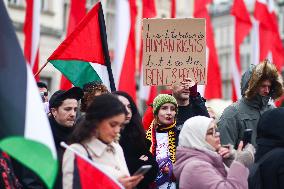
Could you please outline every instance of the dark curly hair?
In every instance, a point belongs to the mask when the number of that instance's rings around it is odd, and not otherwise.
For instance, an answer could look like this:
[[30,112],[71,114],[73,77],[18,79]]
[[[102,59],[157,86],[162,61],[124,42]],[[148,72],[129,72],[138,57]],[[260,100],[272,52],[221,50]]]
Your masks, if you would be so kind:
[[80,108],[81,112],[86,112],[87,109],[90,104],[94,98],[95,96],[99,96],[97,94],[99,91],[101,94],[105,94],[109,93],[109,92],[106,86],[100,81],[95,81],[87,83],[83,86],[84,96],[82,97],[81,104]]
[[116,91],[112,93],[118,96],[122,96],[126,98],[130,103],[130,108],[132,113],[132,117],[129,123],[124,126],[126,127],[122,130],[120,140],[119,142],[121,145],[123,147],[130,144],[135,144],[137,151],[146,150],[147,150],[146,139],[145,141],[146,137],[145,131],[142,125],[142,120],[134,101],[130,95],[125,92],[121,91]]
[[81,121],[79,123],[75,128],[72,134],[70,139],[70,143],[80,143],[92,137],[94,131],[99,123],[105,119],[107,119],[120,114],[127,114],[127,111],[124,105],[119,101],[117,97],[111,94],[102,94],[102,95],[94,97],[93,101],[87,109],[85,116],[85,118]]

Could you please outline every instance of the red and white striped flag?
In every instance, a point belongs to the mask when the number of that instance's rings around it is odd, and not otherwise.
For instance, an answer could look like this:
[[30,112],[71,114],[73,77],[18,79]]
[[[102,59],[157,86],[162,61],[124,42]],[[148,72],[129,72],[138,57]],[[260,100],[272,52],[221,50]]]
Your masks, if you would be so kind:
[[235,101],[241,98],[241,89],[240,85],[241,77],[241,72],[240,51],[240,46],[243,41],[245,38],[249,33],[252,27],[252,23],[250,19],[250,15],[243,0],[234,0],[234,2],[231,10],[231,14],[235,17],[234,22],[235,20],[235,26],[234,39],[235,43],[234,50],[231,63],[232,63],[231,68],[233,80],[232,85],[233,83],[233,91],[232,100]]
[[256,49],[255,51],[259,54],[258,60],[255,61],[255,64],[257,64],[268,57],[268,55],[272,48],[273,30],[272,20],[270,18],[270,14],[267,5],[267,1],[265,0],[256,0],[255,3],[254,17],[255,17],[257,23],[255,27],[256,27],[254,31],[258,34],[254,35],[260,37],[255,41]]
[[274,42],[272,48],[273,63],[275,64],[279,71],[282,71],[282,67],[284,66],[284,50],[282,42],[280,35],[277,18],[275,11],[274,5],[274,1],[272,0],[268,0],[268,5],[271,18],[274,30],[275,31],[273,36],[274,38]]
[[[33,74],[37,73],[39,65],[39,49],[40,29],[40,13],[41,1],[27,0],[26,1],[26,13],[25,18],[24,29],[23,27],[25,37],[24,46],[24,53],[26,61],[31,67]],[[38,76],[34,79],[39,80],[39,76]]]
[[[139,98],[145,100],[147,105],[151,104],[156,96],[157,94],[157,87],[155,86],[144,86],[143,83],[143,70],[142,63],[143,43],[141,38],[140,53],[140,64],[139,69],[140,67],[140,77]],[[143,3],[142,8],[142,17],[145,18],[153,18],[157,16],[156,8],[155,4],[155,0],[143,0],[142,3]]]
[[119,90],[127,92],[135,101],[136,99],[136,81],[135,77],[136,65],[136,58],[135,27],[137,11],[136,2],[135,0],[116,0],[116,10],[115,33],[115,40],[116,42],[114,52],[114,59],[113,63],[114,77],[117,88]]
[[[86,0],[71,0],[70,5],[69,22],[68,20],[67,36],[73,31],[76,26],[86,14]],[[62,75],[60,83],[60,89],[64,90],[68,90],[72,87],[72,83],[63,75]]]
[[274,64],[275,64],[279,71],[281,71],[283,65],[284,57],[284,51],[279,32],[278,24],[274,9],[274,4],[273,0],[256,0],[255,5],[254,16],[258,23],[257,26],[259,27],[254,31],[259,32],[255,35],[260,37],[259,38],[257,42],[258,43],[259,59],[257,63],[260,61],[262,61],[267,58],[272,58]]
[[[222,98],[222,86],[220,70],[218,62],[218,58],[215,46],[213,29],[212,26],[210,16],[207,9],[207,5],[213,2],[211,1],[213,0],[195,0],[194,3],[194,9],[193,13],[195,18],[205,18],[206,20],[206,32],[207,60],[207,84],[205,87],[199,86],[198,91],[207,99]],[[203,87],[204,89],[205,90],[201,91]]]

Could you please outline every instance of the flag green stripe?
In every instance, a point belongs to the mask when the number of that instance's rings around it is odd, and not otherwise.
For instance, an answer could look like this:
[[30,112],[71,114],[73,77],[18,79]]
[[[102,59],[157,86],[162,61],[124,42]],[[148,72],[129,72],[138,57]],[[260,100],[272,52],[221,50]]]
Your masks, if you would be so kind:
[[50,63],[52,63],[54,67],[55,67],[72,82],[74,86],[77,86],[82,88],[85,83],[95,81],[102,81],[98,74],[96,72],[92,67],[89,62],[80,61],[76,60],[50,60]]
[[44,182],[48,188],[52,188],[57,176],[58,162],[56,159],[54,159],[50,150],[47,146],[41,143],[31,140],[29,140],[23,137],[8,137],[0,141],[0,147],[3,151],[7,152],[10,156],[18,161],[27,167],[35,172]]

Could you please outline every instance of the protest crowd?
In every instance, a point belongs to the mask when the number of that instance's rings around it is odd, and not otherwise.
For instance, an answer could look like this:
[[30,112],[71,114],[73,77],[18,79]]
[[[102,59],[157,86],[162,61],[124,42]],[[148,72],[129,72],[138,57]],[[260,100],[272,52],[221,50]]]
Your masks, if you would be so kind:
[[[110,69],[108,69],[108,82],[101,78],[92,77],[87,81],[82,79],[91,72],[81,74],[77,69],[63,74],[75,85],[66,90],[58,90],[51,95],[47,84],[43,80],[26,86],[26,90],[36,89],[32,100],[40,102],[39,108],[35,107],[33,116],[37,116],[36,112],[42,113],[44,118],[39,120],[37,128],[46,121],[48,128],[43,135],[37,134],[42,140],[52,136],[43,148],[32,143],[38,138],[31,138],[28,151],[23,152],[21,158],[13,153],[24,149],[26,143],[0,142],[0,188],[15,189],[87,189],[91,188],[106,189],[269,189],[284,189],[284,107],[276,107],[275,102],[284,94],[283,79],[274,63],[266,59],[249,67],[242,75],[240,83],[241,89],[241,98],[226,107],[219,118],[211,107],[207,106],[205,97],[198,91],[198,84],[206,84],[206,74],[205,53],[206,45],[203,33],[198,34],[198,44],[204,56],[193,66],[188,59],[192,57],[184,56],[185,66],[192,66],[192,75],[186,68],[182,79],[176,75],[168,76],[165,71],[160,79],[159,72],[154,73],[155,61],[163,64],[164,59],[158,59],[148,54],[144,54],[146,70],[145,82],[149,85],[159,84],[167,86],[165,91],[159,90],[144,112],[140,111],[134,97],[126,91],[116,90]],[[67,47],[81,42],[71,34],[48,59],[58,70],[65,69],[57,65],[63,62],[75,61],[76,48]],[[85,22],[80,22],[77,32],[85,32],[84,27],[93,18],[101,18],[101,6],[98,2],[85,18]],[[9,130],[7,120],[17,124],[17,116],[15,111],[13,118],[0,117],[0,127],[6,127],[6,131],[0,134],[1,140],[11,134],[13,129]],[[12,36],[10,40],[18,46],[12,25],[8,24],[7,29],[3,30],[3,36]],[[51,155],[46,155],[49,160],[36,161],[29,152],[35,151],[39,156],[53,148]],[[104,38],[100,36],[103,55],[103,63],[107,66],[109,57],[106,49]],[[19,49],[19,54],[4,59],[12,62],[25,61]],[[178,70],[184,70],[181,64],[163,66],[164,71],[171,67]],[[28,118],[23,125],[23,135],[28,138]],[[8,77],[7,71],[0,71],[0,89],[4,86],[1,75]],[[22,83],[29,81],[28,74],[18,75]],[[91,62],[87,57],[80,59],[80,64]],[[197,22],[198,27],[205,28],[205,22]],[[36,168],[28,165],[33,163],[46,168]],[[0,52],[0,57],[9,57],[6,52]],[[25,105],[24,117],[29,109]],[[102,28],[101,19],[96,23]],[[148,41],[155,43],[147,34]],[[159,33],[152,38],[160,39]],[[5,14],[0,20],[0,24],[4,21]],[[28,157],[25,165],[23,157]],[[0,3],[1,13],[4,6]],[[148,33],[154,28],[148,27]],[[19,128],[15,135],[20,135]],[[5,48],[0,45],[0,51]],[[151,51],[150,46],[145,49]],[[165,53],[156,51],[151,53]],[[55,169],[53,163],[55,159]]]

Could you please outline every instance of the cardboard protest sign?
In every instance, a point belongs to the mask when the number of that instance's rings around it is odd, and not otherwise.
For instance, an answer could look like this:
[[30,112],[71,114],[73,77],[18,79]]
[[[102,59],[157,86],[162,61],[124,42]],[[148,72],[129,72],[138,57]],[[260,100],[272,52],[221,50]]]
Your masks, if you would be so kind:
[[168,86],[180,82],[189,77],[195,80],[199,84],[206,84],[207,73],[206,64],[206,50],[205,19],[189,18],[184,19],[143,19],[143,81],[145,85]]

